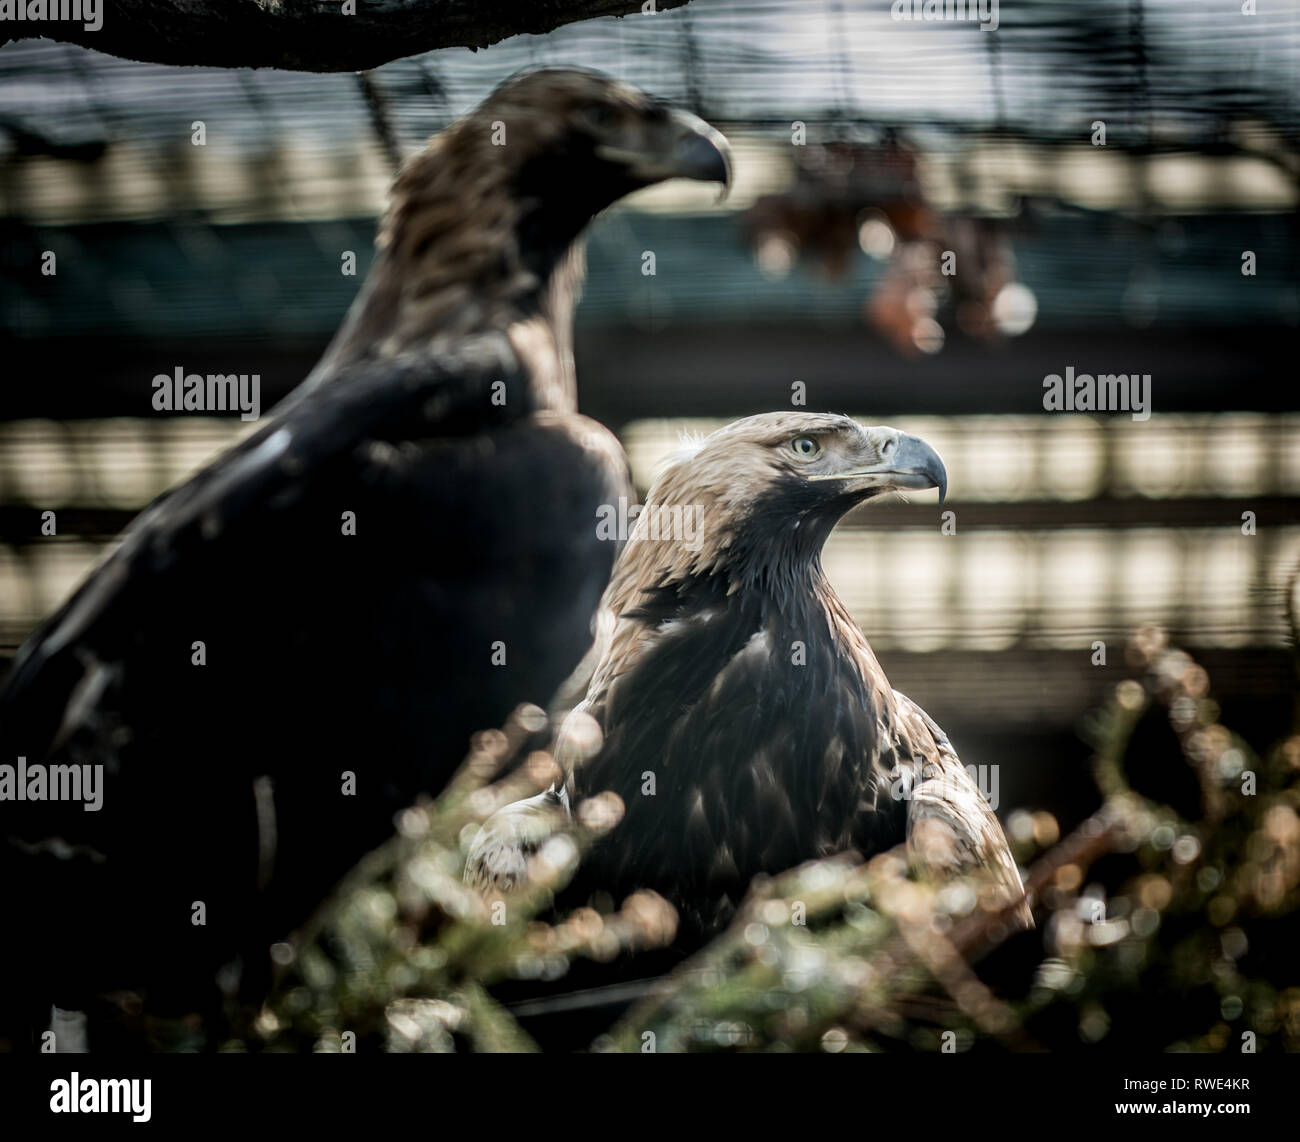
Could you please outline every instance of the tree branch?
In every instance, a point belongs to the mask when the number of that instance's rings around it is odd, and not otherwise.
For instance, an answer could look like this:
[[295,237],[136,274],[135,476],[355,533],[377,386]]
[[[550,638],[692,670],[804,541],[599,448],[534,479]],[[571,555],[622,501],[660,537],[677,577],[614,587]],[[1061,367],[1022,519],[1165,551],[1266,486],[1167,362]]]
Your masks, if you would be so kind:
[[[642,11],[642,0],[318,0],[111,0],[81,0],[80,11],[98,14],[99,29],[86,30],[87,20],[40,19],[6,22],[3,31],[14,39],[45,37],[79,44],[128,59],[168,64],[232,67],[270,67],[321,72],[361,70],[433,49],[455,46],[480,48],[516,34],[548,32],[571,21]],[[658,9],[678,7],[688,0],[656,0]]]

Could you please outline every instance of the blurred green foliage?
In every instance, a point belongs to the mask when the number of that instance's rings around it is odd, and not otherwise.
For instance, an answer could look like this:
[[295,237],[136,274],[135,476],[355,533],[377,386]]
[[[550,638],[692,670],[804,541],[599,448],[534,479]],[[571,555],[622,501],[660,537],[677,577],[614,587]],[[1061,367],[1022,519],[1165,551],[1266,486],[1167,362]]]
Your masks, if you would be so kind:
[[[1206,672],[1155,629],[1143,628],[1127,650],[1131,673],[1090,721],[1102,807],[1065,838],[1050,814],[1017,811],[1006,822],[1038,920],[1037,930],[1019,933],[979,877],[935,885],[912,881],[901,853],[831,857],[755,883],[731,927],[594,1042],[597,1051],[1106,1050],[1237,1051],[1300,1050],[1300,736],[1289,737],[1261,758],[1220,721]],[[502,979],[560,980],[576,957],[602,961],[671,942],[676,926],[670,906],[652,893],[638,893],[606,915],[587,908],[547,922],[552,889],[570,875],[584,847],[613,821],[584,815],[552,835],[531,860],[535,887],[522,896],[490,900],[462,882],[465,857],[478,824],[497,808],[547,785],[556,775],[550,756],[535,752],[501,780],[540,724],[540,711],[526,710],[503,730],[481,735],[459,777],[439,799],[407,810],[395,838],[359,867],[298,941],[274,949],[281,973],[273,996],[226,1043],[228,1050],[518,1051],[536,1047],[488,989]]]

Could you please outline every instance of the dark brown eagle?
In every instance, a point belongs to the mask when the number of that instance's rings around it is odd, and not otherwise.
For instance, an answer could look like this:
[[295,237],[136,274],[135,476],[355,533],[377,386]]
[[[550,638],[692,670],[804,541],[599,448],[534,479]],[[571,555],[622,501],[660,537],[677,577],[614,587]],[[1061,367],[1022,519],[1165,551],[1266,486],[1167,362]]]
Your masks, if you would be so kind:
[[[507,808],[486,823],[472,850],[467,878],[485,887],[508,889],[521,878],[543,814],[564,812],[572,800],[610,789],[624,801],[625,817],[586,857],[559,904],[580,904],[599,891],[619,897],[636,888],[654,888],[679,908],[682,947],[696,946],[727,921],[753,877],[848,849],[871,855],[902,843],[920,873],[940,877],[983,868],[990,876],[994,906],[1021,901],[1018,922],[1033,925],[1017,867],[992,809],[939,726],[915,703],[891,688],[865,637],[823,574],[820,551],[842,515],[867,499],[898,489],[946,488],[945,466],[929,444],[888,427],[865,427],[842,415],[772,412],[735,421],[674,461],[652,485],[603,601],[613,620],[586,697],[572,717],[594,716],[604,740],[594,759],[575,768],[567,787]],[[567,743],[562,731],[556,755],[564,763]]]
[[614,545],[596,537],[597,510],[626,492],[626,462],[614,437],[576,412],[571,328],[580,272],[579,236],[593,216],[630,191],[674,177],[727,182],[726,141],[706,124],[631,87],[583,70],[541,70],[508,80],[398,174],[369,277],[320,365],[251,438],[149,507],[79,590],[22,646],[0,700],[0,755],[6,763],[103,766],[103,809],[64,802],[0,802],[0,865],[8,930],[0,956],[0,1037],[46,1020],[51,1002],[79,1009],[105,989],[134,989],[154,1010],[217,1004],[217,970],[255,996],[268,973],[268,947],[305,918],[347,868],[391,832],[393,811],[444,785],[476,730],[500,724],[520,701],[545,704],[592,644],[592,618],[614,562]]

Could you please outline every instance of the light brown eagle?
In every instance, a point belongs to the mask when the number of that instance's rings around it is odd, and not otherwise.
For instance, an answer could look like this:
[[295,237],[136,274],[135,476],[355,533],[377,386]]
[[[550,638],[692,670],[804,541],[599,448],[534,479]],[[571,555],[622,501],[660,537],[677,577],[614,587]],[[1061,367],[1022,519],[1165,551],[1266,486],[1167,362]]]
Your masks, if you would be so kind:
[[[525,876],[527,849],[536,843],[547,814],[564,813],[573,799],[610,789],[622,798],[627,816],[589,853],[560,903],[580,903],[599,890],[620,896],[636,888],[653,888],[677,905],[685,943],[703,940],[725,923],[753,877],[848,849],[870,855],[903,843],[916,870],[939,878],[980,868],[990,874],[992,907],[1020,900],[1018,922],[1033,926],[1019,873],[997,818],[941,728],[916,703],[892,689],[871,648],[821,569],[821,548],[840,517],[864,500],[900,489],[947,488],[944,463],[928,443],[885,426],[865,427],[842,415],[784,412],[750,416],[717,431],[671,463],[652,486],[602,602],[612,620],[580,713],[596,718],[605,735],[598,755],[571,773],[567,786],[507,808],[487,822],[471,854],[469,878],[505,890]],[[566,760],[563,732],[556,755]]]

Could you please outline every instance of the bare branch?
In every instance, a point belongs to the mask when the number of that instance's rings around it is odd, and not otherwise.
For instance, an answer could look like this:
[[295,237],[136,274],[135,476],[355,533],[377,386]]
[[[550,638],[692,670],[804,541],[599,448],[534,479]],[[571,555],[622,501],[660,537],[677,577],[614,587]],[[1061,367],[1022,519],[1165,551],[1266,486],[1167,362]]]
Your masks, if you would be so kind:
[[[232,67],[267,67],[320,72],[361,70],[433,49],[457,46],[480,48],[520,33],[542,34],[573,21],[642,11],[642,0],[268,0],[114,0],[113,4],[82,2],[82,12],[97,12],[98,21],[56,19],[7,22],[4,32],[15,39],[45,37],[79,44],[128,59],[168,64]],[[680,6],[687,0],[655,0],[659,10]],[[100,22],[97,30],[87,30],[86,23]]]

